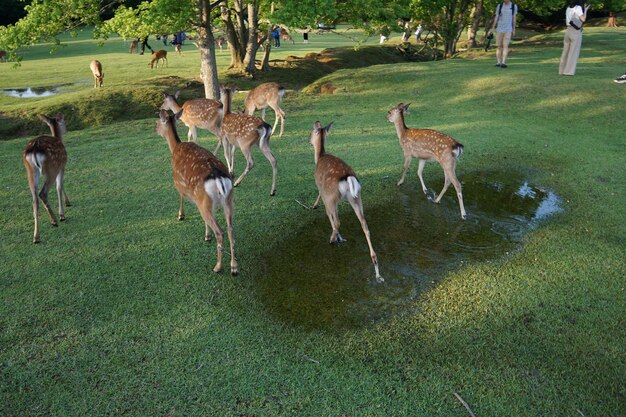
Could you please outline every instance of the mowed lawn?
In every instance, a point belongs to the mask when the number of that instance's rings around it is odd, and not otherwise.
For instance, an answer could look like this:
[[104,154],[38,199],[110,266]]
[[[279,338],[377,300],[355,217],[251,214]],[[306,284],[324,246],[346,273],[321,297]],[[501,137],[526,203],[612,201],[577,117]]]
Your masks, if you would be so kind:
[[[624,71],[625,29],[586,28],[577,76],[564,78],[557,75],[562,33],[543,34],[513,45],[508,69],[495,68],[493,55],[478,51],[449,61],[384,65],[335,72],[323,80],[339,88],[334,96],[289,92],[283,102],[287,117],[284,137],[270,140],[278,162],[277,196],[269,197],[271,167],[258,150],[254,152],[256,166],[235,191],[235,233],[240,275],[214,274],[215,242],[203,242],[204,226],[194,205],[186,202],[187,220],[177,222],[178,197],[174,189],[167,143],[154,132],[156,118],[126,121],[67,133],[65,141],[69,157],[65,185],[73,206],[66,208],[67,220],[54,229],[40,210],[41,244],[32,245],[33,222],[30,197],[21,155],[29,136],[0,142],[0,405],[1,415],[396,416],[469,416],[454,394],[458,393],[478,416],[625,416],[626,410],[625,193],[625,86],[611,82]],[[377,296],[392,291],[399,278],[386,261],[394,255],[385,251],[394,235],[368,216],[385,283],[376,285],[362,233],[348,204],[341,205],[342,233],[350,242],[338,248],[328,245],[330,229],[323,209],[306,210],[316,199],[313,152],[307,140],[314,121],[336,122],[325,148],[352,164],[362,183],[365,212],[382,216],[411,192],[423,199],[414,162],[401,190],[395,184],[402,169],[402,155],[393,126],[383,116],[398,102],[412,102],[406,125],[440,129],[466,145],[456,170],[461,182],[486,172],[505,178],[522,177],[559,195],[562,211],[537,225],[518,248],[493,259],[450,265],[441,259],[443,275],[438,284],[406,300],[392,315],[349,325],[304,325],[298,318],[312,313],[294,308],[286,314],[277,295],[289,294],[289,306],[310,305],[344,288],[339,283],[349,278],[351,291]],[[40,60],[41,77],[49,83],[56,61],[68,73],[52,83],[85,79],[83,89],[91,88],[88,64],[94,43],[83,54]],[[293,269],[322,271],[308,287],[271,288],[267,265],[282,262]],[[462,228],[455,194],[449,191],[438,210],[450,219],[441,237]],[[115,87],[149,75],[149,68],[110,74]],[[185,52],[191,64],[177,73],[175,58],[170,61],[171,74],[191,78],[197,75],[197,52]],[[444,175],[436,164],[429,164],[423,173],[428,184],[439,191]],[[365,273],[338,278],[319,248],[326,248],[341,272],[351,265]],[[6,88],[25,80],[2,63],[0,86]],[[315,256],[292,256],[284,242],[310,250]],[[483,197],[464,193],[470,223],[476,201]],[[202,131],[199,143],[212,151],[217,139]],[[437,235],[417,248],[418,255],[438,245]],[[421,234],[419,206],[415,206],[415,239]],[[336,305],[349,320],[352,305]],[[238,173],[245,165],[239,152],[235,166]],[[12,108],[21,104],[2,100],[0,104]],[[238,94],[235,106],[241,105],[244,95]]]

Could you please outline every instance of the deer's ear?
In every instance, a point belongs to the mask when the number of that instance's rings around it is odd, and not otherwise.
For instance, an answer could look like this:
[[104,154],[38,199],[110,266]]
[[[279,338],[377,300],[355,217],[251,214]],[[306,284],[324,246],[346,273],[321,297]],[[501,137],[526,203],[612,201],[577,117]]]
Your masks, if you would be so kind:
[[42,114],[38,114],[37,117],[42,121],[47,124],[49,124],[51,123],[51,119],[47,116]]
[[64,120],[64,115],[61,113],[57,113],[55,117],[58,122],[63,122]]
[[175,92],[174,97],[176,99],[178,99],[180,92],[180,90],[179,90]]
[[409,103],[405,105],[404,104],[403,109],[404,111],[408,111],[408,109],[411,103]]
[[183,112],[183,110],[180,110],[179,112],[174,115],[176,123],[182,116]]
[[159,113],[160,120],[162,123],[166,123],[168,120],[168,115],[167,111],[163,110],[162,109]]
[[324,129],[325,133],[328,134],[331,130],[333,126],[334,122],[330,122]]
[[231,93],[233,94],[237,92],[238,90],[237,86],[232,86],[231,89]]
[[314,124],[313,128],[316,130],[317,130],[321,129],[321,125],[319,121],[316,121]]

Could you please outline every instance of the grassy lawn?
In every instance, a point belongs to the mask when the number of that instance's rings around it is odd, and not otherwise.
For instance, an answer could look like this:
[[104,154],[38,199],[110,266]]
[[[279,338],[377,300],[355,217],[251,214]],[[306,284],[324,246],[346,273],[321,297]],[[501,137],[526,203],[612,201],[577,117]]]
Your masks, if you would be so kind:
[[[564,78],[557,75],[563,33],[536,36],[512,46],[508,69],[495,68],[493,53],[469,52],[459,59],[424,63],[398,63],[337,71],[317,82],[336,85],[337,94],[320,96],[296,90],[285,95],[286,126],[283,138],[272,137],[271,145],[278,162],[277,196],[268,196],[272,170],[260,152],[254,151],[256,166],[235,192],[235,229],[240,276],[213,273],[215,243],[203,241],[204,226],[197,210],[186,202],[187,220],[177,222],[178,197],[173,187],[168,146],[154,131],[156,117],[121,121],[68,132],[65,141],[69,156],[65,185],[73,205],[66,210],[67,221],[52,229],[40,213],[41,244],[33,246],[31,202],[21,155],[29,136],[0,141],[0,349],[0,415],[5,415],[426,416],[468,416],[453,394],[458,392],[478,416],[626,416],[625,205],[624,87],[611,81],[623,73],[625,29],[586,28],[577,76]],[[164,75],[193,79],[198,73],[198,53],[188,48],[183,57],[172,56],[168,69],[149,70],[146,57],[126,55],[122,41],[107,43],[102,51],[83,38],[54,57],[44,57],[43,49],[33,48],[18,71],[0,63],[0,88],[72,82],[76,91],[34,101],[49,107],[136,83],[152,89]],[[562,211],[537,224],[513,246],[490,247],[497,255],[450,262],[458,247],[441,248],[442,257],[425,258],[455,235],[472,236],[472,225],[487,221],[491,211],[473,185],[475,177],[497,177],[503,189],[521,179],[557,194]],[[387,110],[400,102],[412,102],[406,125],[440,129],[466,145],[456,173],[464,186],[468,221],[459,220],[457,198],[450,190],[438,208],[424,201],[413,163],[403,187],[395,187],[403,162],[394,127],[384,119]],[[338,248],[327,244],[331,231],[323,209],[306,210],[297,201],[311,206],[317,194],[313,178],[314,163],[308,135],[315,120],[336,123],[325,148],[350,163],[362,181],[364,205],[385,283],[376,285],[363,236],[348,204],[341,205],[342,233],[349,241]],[[276,54],[303,54],[342,44],[341,38],[324,35]],[[393,214],[400,205],[414,218],[402,232],[418,243],[397,246]],[[89,60],[103,56],[106,88],[92,90]],[[440,167],[430,163],[423,173],[427,183],[438,191],[444,182]],[[33,104],[0,95],[0,112],[17,111]],[[379,315],[373,306],[380,301],[395,300],[396,306]],[[211,150],[217,139],[202,131],[199,142]],[[118,106],[129,113],[114,97],[102,111]],[[245,163],[239,152],[235,166],[238,173]],[[401,263],[398,258],[404,249],[414,251]],[[411,295],[397,295],[409,284]],[[477,236],[474,252],[483,251]]]

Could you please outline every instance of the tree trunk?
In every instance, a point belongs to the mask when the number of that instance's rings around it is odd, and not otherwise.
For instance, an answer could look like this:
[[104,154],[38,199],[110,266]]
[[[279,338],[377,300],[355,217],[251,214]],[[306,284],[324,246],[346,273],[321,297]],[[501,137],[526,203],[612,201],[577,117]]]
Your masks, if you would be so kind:
[[200,24],[197,28],[198,32],[198,42],[196,44],[200,51],[201,67],[201,76],[204,85],[206,98],[219,99],[219,85],[217,69],[217,65],[215,51],[215,41],[212,31],[210,13],[210,7],[209,0],[199,0],[198,3],[201,13],[201,19]]
[[259,46],[257,42],[258,32],[258,1],[251,1],[248,5],[248,36],[245,56],[243,62],[244,69],[248,74],[252,74],[256,73],[256,54]]
[[480,26],[480,23],[483,11],[483,0],[478,0],[474,8],[473,13],[473,22],[468,33],[468,48],[476,48],[477,46],[476,36]]

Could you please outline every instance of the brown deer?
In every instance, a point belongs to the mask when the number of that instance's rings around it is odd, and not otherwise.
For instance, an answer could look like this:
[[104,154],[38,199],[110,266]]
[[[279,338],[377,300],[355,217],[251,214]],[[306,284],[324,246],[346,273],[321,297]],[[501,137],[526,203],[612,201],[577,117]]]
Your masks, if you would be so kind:
[[178,136],[175,124],[181,113],[170,116],[165,110],[161,110],[159,119],[156,125],[156,133],[166,139],[172,155],[173,180],[180,197],[178,220],[184,220],[183,197],[191,200],[196,204],[205,223],[205,241],[211,240],[209,229],[213,230],[217,243],[217,262],[212,271],[217,272],[222,271],[223,232],[213,214],[215,206],[223,208],[226,220],[228,238],[230,242],[231,270],[231,275],[237,275],[238,269],[234,248],[233,221],[233,188],[232,179],[223,163],[210,152],[192,142],[181,142]]
[[[37,116],[47,124],[52,132],[51,136],[45,135],[39,136],[29,141],[23,153],[23,160],[27,173],[28,181],[32,199],[34,222],[34,234],[33,243],[40,243],[38,222],[39,198],[40,198],[53,226],[58,226],[58,221],[48,202],[48,194],[52,181],[56,181],[56,186],[58,199],[59,217],[61,221],[65,220],[63,202],[66,206],[70,206],[70,202],[64,190],[64,170],[67,160],[67,154],[62,139],[66,129],[64,116],[60,113],[54,118],[43,115]],[[45,182],[38,195],[39,181],[42,175],[45,176]]]
[[280,108],[280,104],[285,92],[285,88],[274,82],[260,84],[249,92],[245,101],[245,110],[248,115],[253,115],[255,110],[260,109],[261,111],[261,118],[265,121],[265,111],[268,106],[274,110],[275,114],[275,122],[272,130],[274,132],[280,118],[281,123],[281,129],[278,137],[282,137],[284,129],[284,124],[285,112]]
[[221,128],[221,138],[224,149],[224,155],[228,165],[229,171],[232,175],[234,171],[234,156],[236,148],[240,148],[247,162],[246,168],[240,176],[236,179],[234,186],[238,186],[243,179],[254,166],[251,147],[257,143],[261,151],[271,164],[272,168],[272,183],[270,195],[274,197],[276,190],[276,177],[277,173],[276,160],[269,146],[269,142],[272,132],[272,128],[260,118],[248,115],[238,114],[231,113],[232,95],[236,91],[236,87],[229,88],[222,86],[220,89],[221,100],[224,107],[224,115]]
[[101,63],[97,60],[92,60],[90,64],[90,68],[94,77],[94,88],[102,87],[103,85],[103,80],[104,76]]
[[426,129],[407,128],[404,118],[410,104],[401,104],[389,110],[386,117],[389,122],[394,123],[399,140],[404,153],[404,168],[400,179],[397,183],[398,187],[403,183],[412,158],[418,158],[419,162],[418,169],[418,175],[423,191],[431,201],[432,199],[424,182],[422,174],[426,161],[437,161],[444,170],[445,183],[441,192],[434,202],[438,204],[452,182],[456,190],[462,219],[466,219],[466,213],[464,208],[461,185],[457,178],[455,171],[457,159],[461,156],[464,146],[448,135],[435,130]]
[[134,53],[137,53],[139,40],[137,39],[133,39],[130,44],[129,51],[128,51],[131,55],[134,51]]
[[295,42],[293,38],[288,32],[286,29],[282,28],[280,30],[280,35],[282,40],[285,41],[291,41],[293,45]]
[[384,280],[380,275],[377,257],[371,242],[369,229],[364,214],[360,194],[361,186],[352,168],[341,159],[325,152],[325,140],[332,126],[332,122],[322,129],[320,122],[316,120],[310,136],[310,142],[314,148],[315,162],[316,166],[315,173],[315,180],[319,194],[312,208],[317,208],[321,199],[323,200],[327,215],[331,223],[332,231],[329,243],[340,243],[346,241],[339,233],[340,223],[337,208],[339,202],[343,199],[347,199],[360,222],[367,241],[375,271],[375,275],[378,283]]
[[7,52],[3,50],[0,50],[0,62],[6,62],[7,60]]
[[218,143],[213,153],[217,153],[221,145],[221,137],[220,132],[223,115],[224,115],[222,102],[215,100],[202,98],[198,99],[188,100],[181,107],[177,101],[180,91],[177,91],[173,96],[164,92],[164,101],[161,107],[162,110],[168,110],[176,114],[182,111],[181,119],[188,128],[188,141],[192,140],[196,143],[198,142],[197,135],[197,128],[206,129],[218,137]]
[[225,37],[223,35],[215,38],[215,45],[219,47],[220,51],[223,51],[224,44],[225,46],[227,42]]
[[154,64],[156,61],[156,65],[158,69],[158,67],[159,61],[163,61],[161,65],[162,67],[164,62],[166,66],[168,66],[167,55],[167,51],[162,49],[152,53],[152,58],[149,64],[147,65],[154,69]]

